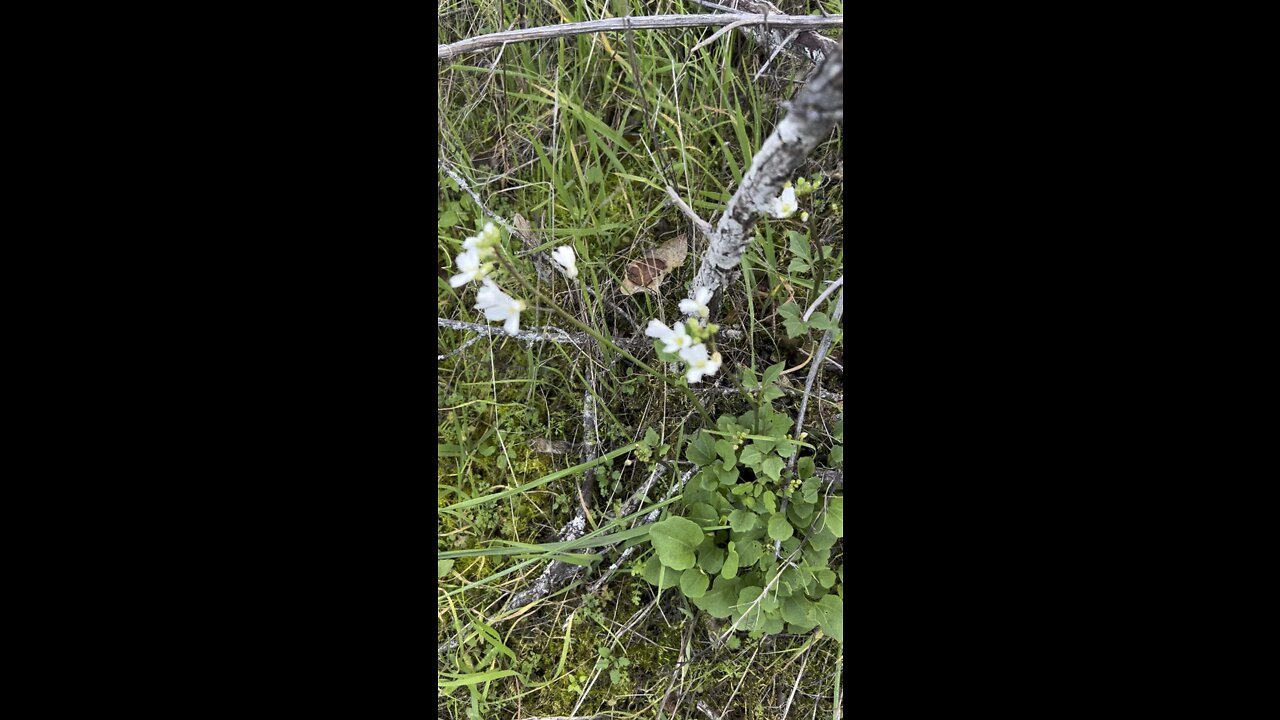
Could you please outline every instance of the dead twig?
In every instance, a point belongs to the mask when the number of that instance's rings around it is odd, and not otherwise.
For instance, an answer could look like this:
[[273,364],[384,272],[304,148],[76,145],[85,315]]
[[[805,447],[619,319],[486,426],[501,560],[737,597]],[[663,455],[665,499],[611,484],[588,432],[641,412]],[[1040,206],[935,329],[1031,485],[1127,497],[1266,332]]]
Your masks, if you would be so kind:
[[817,17],[762,13],[759,17],[735,14],[727,15],[710,14],[666,15],[613,18],[497,32],[438,46],[438,59],[448,59],[460,54],[474,52],[511,43],[610,31],[731,26],[737,27],[755,24],[767,24],[772,27],[798,27],[808,29],[843,27],[843,16]]

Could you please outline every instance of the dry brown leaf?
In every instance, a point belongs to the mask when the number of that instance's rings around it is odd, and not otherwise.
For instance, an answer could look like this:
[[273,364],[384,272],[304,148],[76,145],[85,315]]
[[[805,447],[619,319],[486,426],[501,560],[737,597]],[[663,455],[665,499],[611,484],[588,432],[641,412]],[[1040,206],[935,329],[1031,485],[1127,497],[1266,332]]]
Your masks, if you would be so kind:
[[685,235],[680,235],[655,249],[644,252],[641,257],[628,265],[624,271],[624,278],[621,284],[621,292],[625,295],[630,295],[645,289],[658,295],[660,284],[667,274],[683,264],[688,254],[688,243]]

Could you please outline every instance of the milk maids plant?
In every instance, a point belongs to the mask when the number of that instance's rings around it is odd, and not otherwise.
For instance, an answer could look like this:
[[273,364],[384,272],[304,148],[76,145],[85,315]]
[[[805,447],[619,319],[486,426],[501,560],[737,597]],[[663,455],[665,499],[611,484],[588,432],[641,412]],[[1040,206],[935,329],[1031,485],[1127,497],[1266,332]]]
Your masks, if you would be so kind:
[[[655,338],[655,349],[662,360],[669,362],[682,361],[687,364],[686,377],[689,384],[696,384],[706,375],[717,373],[722,361],[720,353],[716,352],[709,354],[705,341],[710,339],[718,328],[714,325],[701,326],[695,319],[676,324],[674,329],[667,326],[659,320],[650,320],[645,335]],[[683,301],[680,307],[686,307]]]
[[474,281],[480,281],[483,285],[476,295],[477,302],[474,308],[483,312],[487,320],[503,321],[505,331],[512,336],[519,332],[520,313],[527,307],[525,303],[508,295],[488,277],[496,265],[491,260],[497,255],[495,250],[500,240],[499,230],[492,222],[488,222],[480,233],[463,241],[463,251],[455,258],[454,265],[460,272],[450,278],[450,285],[456,289]]

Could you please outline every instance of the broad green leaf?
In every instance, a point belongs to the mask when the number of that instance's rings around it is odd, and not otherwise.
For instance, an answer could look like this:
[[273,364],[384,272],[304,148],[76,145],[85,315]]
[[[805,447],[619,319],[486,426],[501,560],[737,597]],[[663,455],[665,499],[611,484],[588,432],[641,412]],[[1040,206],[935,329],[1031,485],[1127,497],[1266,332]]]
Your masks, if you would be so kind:
[[686,596],[692,599],[702,597],[706,592],[709,583],[709,579],[707,575],[695,569],[692,569],[683,573],[680,582],[681,589]]
[[816,312],[810,316],[809,327],[824,331],[838,329],[839,325],[833,321],[823,312]]
[[766,403],[784,396],[785,394],[783,390],[776,386],[769,386],[764,392],[761,399]]
[[682,573],[663,566],[656,555],[650,557],[643,570],[643,576],[646,581],[662,589],[668,589],[678,584]]
[[714,508],[708,504],[701,501],[690,506],[689,511],[689,518],[702,527],[710,527],[718,525],[718,516]]
[[753,369],[749,367],[743,368],[742,377],[742,386],[746,389],[755,389],[759,387],[759,382]]
[[785,362],[781,362],[767,368],[763,374],[764,380],[763,379],[764,384],[771,384],[776,382],[785,368]]
[[686,449],[686,455],[687,459],[700,466],[705,466],[710,464],[715,458],[715,441],[712,435],[704,431],[700,431],[695,439],[690,443]]
[[836,595],[826,595],[814,606],[816,617],[824,633],[843,644],[843,604]]
[[842,467],[843,459],[843,445],[836,445],[831,450],[829,454],[829,462],[834,466]]
[[749,532],[756,524],[756,514],[742,509],[736,509],[729,516],[729,522],[731,529],[737,532]]
[[812,261],[810,243],[808,237],[804,234],[794,231],[788,231],[789,245],[791,251],[797,258],[801,258],[805,261]]
[[736,600],[739,586],[738,582],[721,576],[715,580],[710,591],[700,598],[694,599],[694,605],[705,611],[714,618],[723,619],[730,617],[732,613],[732,607]]
[[793,258],[790,262],[787,268],[788,274],[799,274],[808,273],[811,264],[799,258]]
[[799,627],[811,628],[818,623],[812,616],[812,603],[801,594],[794,594],[784,600],[781,604],[781,614],[784,620]]
[[[778,308],[778,314],[784,318],[793,319],[798,319],[802,317],[803,311],[795,301],[790,301]],[[771,382],[767,378],[765,382]]]
[[773,540],[782,541],[791,538],[794,532],[792,527],[783,514],[774,514],[770,519],[768,526],[768,534]]
[[777,503],[775,494],[770,490],[765,490],[762,496],[762,501],[768,512],[772,514],[777,512]]
[[453,566],[455,561],[451,559],[446,560],[438,560],[438,578],[442,578],[450,571]]
[[726,486],[732,486],[737,483],[739,476],[739,469],[735,466],[727,470],[721,466],[715,466],[715,474],[720,484]]
[[831,530],[835,537],[843,537],[843,497],[833,497],[829,503],[826,514],[826,527]]
[[706,543],[699,548],[698,555],[699,559],[698,566],[709,575],[716,575],[721,571],[726,555],[725,550],[710,543]]
[[753,468],[758,468],[766,458],[754,441],[743,448],[739,456],[739,460],[743,464]]
[[815,576],[819,584],[824,588],[830,589],[835,584],[836,574],[829,569],[822,569],[815,573]]
[[685,570],[693,567],[696,562],[695,550],[705,538],[702,529],[694,522],[686,518],[672,517],[654,524],[650,530],[651,542],[662,564],[675,570]]
[[806,480],[814,475],[816,470],[814,458],[811,456],[806,456],[798,459],[797,464],[797,469],[798,477],[802,480]]
[[770,456],[763,461],[761,468],[765,475],[776,481],[780,479],[780,472],[784,466],[784,462],[780,457],[774,456]]
[[755,565],[760,559],[763,553],[763,547],[759,541],[752,539],[737,543],[736,549],[739,559],[740,567],[749,568]]

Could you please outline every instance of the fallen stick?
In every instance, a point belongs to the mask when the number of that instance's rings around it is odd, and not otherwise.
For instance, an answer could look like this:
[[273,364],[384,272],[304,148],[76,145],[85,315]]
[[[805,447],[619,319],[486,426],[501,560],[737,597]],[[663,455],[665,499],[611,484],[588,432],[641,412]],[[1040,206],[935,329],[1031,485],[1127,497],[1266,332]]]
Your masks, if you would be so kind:
[[808,29],[843,27],[843,15],[825,17],[784,15],[762,13],[758,17],[741,14],[705,14],[648,16],[613,18],[497,32],[438,46],[438,60],[512,43],[609,31],[627,31],[645,29],[660,29],[765,24],[771,27],[798,27]]

